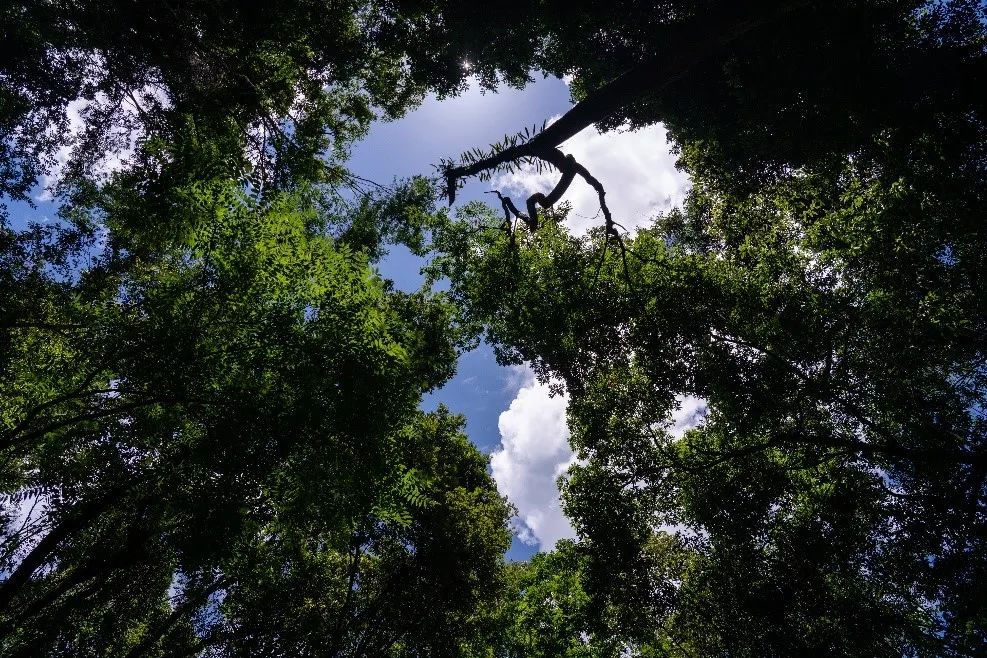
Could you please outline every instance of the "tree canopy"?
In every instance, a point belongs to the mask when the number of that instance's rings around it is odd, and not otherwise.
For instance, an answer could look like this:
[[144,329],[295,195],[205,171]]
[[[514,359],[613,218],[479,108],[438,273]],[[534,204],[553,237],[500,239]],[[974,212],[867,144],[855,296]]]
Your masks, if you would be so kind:
[[[5,652],[28,655],[58,650],[66,655],[181,655],[207,648],[216,655],[311,651],[367,655],[401,644],[420,652],[442,637],[454,642],[479,600],[494,591],[506,542],[506,508],[486,472],[486,460],[460,434],[461,421],[444,410],[428,415],[415,410],[421,394],[450,376],[455,353],[447,303],[430,295],[396,293],[371,274],[364,254],[325,233],[330,218],[301,198],[285,196],[258,210],[235,184],[188,191],[191,212],[201,213],[200,230],[188,242],[150,259],[121,259],[109,251],[95,254],[82,237],[39,230],[3,236],[5,270],[3,415],[4,489],[12,493],[5,513],[4,580],[0,588]],[[68,258],[96,259],[81,272],[60,272]],[[421,607],[432,616],[426,629]]]
[[[13,2],[0,9],[0,201],[24,205],[48,192],[60,207],[57,223],[0,224],[0,654],[12,656],[571,656],[976,656],[987,650],[987,481],[985,331],[987,252],[980,217],[987,198],[987,137],[984,102],[987,14],[979,0],[598,3],[290,2],[255,7],[224,1],[140,4],[111,2]],[[459,353],[483,336],[506,364],[530,363],[542,381],[569,395],[568,422],[578,458],[560,482],[577,537],[526,563],[506,564],[511,510],[452,410],[421,411],[422,396],[450,380]],[[347,151],[376,118],[396,119],[428,94],[455,95],[469,83],[523,86],[535,73],[568,77],[575,105],[560,119],[439,163],[440,175],[379,187],[346,170]],[[666,124],[693,185],[685,203],[630,233],[606,203],[609,191],[563,144],[584,128],[637,127]],[[499,189],[497,210],[472,202],[452,213],[436,205],[468,180],[527,163],[558,174],[556,186],[517,203]],[[422,290],[402,293],[372,268],[395,241],[431,258]],[[601,205],[601,225],[582,236],[567,231],[564,194],[573,185],[592,185]],[[672,432],[670,416],[686,400],[701,400],[705,417],[682,435]]]
[[[449,197],[462,179],[537,160],[560,173],[557,188],[531,196],[523,209],[501,194],[503,217],[472,206],[436,237],[433,276],[450,278],[462,325],[487,335],[505,363],[531,362],[543,380],[569,392],[569,428],[580,459],[563,482],[564,501],[587,555],[582,580],[593,616],[583,629],[647,655],[977,655],[987,643],[987,610],[976,584],[984,581],[985,502],[983,262],[979,215],[987,190],[983,101],[974,90],[985,63],[985,16],[975,3],[797,3],[719,11],[657,9],[670,33],[642,29],[647,11],[615,5],[588,22],[601,29],[585,42],[552,42],[557,73],[569,73],[578,103],[554,124],[446,163]],[[606,207],[606,190],[587,167],[565,155],[559,144],[589,124],[639,126],[661,120],[669,126],[694,186],[684,207],[656,217],[652,226],[630,235]],[[559,198],[574,183],[597,189],[604,225],[580,238],[567,233]],[[708,412],[700,425],[679,438],[668,431],[671,412],[689,397],[702,400]]]

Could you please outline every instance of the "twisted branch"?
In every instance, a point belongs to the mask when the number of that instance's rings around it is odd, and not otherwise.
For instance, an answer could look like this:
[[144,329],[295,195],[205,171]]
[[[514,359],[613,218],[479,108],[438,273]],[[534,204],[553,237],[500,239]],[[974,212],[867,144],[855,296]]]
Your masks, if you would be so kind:
[[758,16],[740,18],[710,35],[708,17],[698,17],[676,28],[677,39],[670,39],[664,52],[640,62],[594,92],[589,94],[561,117],[529,140],[503,149],[467,165],[445,167],[444,174],[449,204],[454,203],[457,187],[462,180],[523,159],[537,159],[547,162],[562,172],[562,178],[549,195],[535,193],[527,199],[528,217],[505,204],[505,198],[498,193],[506,214],[522,219],[533,230],[537,230],[537,205],[548,208],[558,201],[578,174],[596,190],[606,219],[607,234],[619,237],[604,200],[605,191],[602,185],[587,169],[557,149],[561,144],[591,125],[604,122],[643,97],[661,92],[684,77],[690,70],[756,29],[768,25],[809,4],[808,0],[785,3],[775,10]]

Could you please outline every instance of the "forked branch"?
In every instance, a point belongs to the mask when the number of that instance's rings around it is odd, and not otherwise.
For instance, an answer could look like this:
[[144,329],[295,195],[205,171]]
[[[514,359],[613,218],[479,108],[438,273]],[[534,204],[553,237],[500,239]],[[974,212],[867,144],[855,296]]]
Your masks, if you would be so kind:
[[521,213],[510,198],[495,190],[490,192],[497,195],[505,214],[504,225],[509,231],[513,218],[522,219],[533,233],[538,227],[538,205],[547,210],[558,202],[578,176],[590,185],[597,193],[600,206],[606,221],[607,234],[617,235],[612,215],[605,199],[606,193],[602,183],[571,155],[566,155],[556,148],[552,148],[540,153],[536,157],[550,164],[562,173],[562,177],[548,195],[538,192],[529,196],[526,202],[527,214]]

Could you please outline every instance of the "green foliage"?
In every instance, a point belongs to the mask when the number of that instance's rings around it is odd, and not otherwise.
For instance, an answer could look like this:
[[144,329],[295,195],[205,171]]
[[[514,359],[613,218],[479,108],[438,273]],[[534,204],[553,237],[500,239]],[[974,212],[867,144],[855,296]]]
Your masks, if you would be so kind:
[[[428,228],[440,220],[431,186],[421,179],[369,192],[338,164],[376,116],[397,117],[424,92],[406,68],[406,48],[383,31],[397,9],[386,5],[302,3],[256,8],[209,3],[137,8],[115,2],[75,5],[25,2],[0,9],[5,37],[15,42],[0,78],[1,194],[23,201],[42,174],[59,173],[60,222],[16,232],[4,223],[0,237],[0,437],[3,534],[0,546],[0,653],[11,655],[177,656],[182,655],[455,655],[472,639],[477,610],[499,590],[508,510],[486,472],[486,461],[461,434],[462,421],[443,409],[429,415],[417,410],[422,395],[453,375],[460,336],[448,300],[427,290],[411,294],[394,291],[370,267],[397,241],[421,253]],[[52,170],[55,154],[70,154],[62,172]],[[104,160],[120,159],[114,172],[103,169]]]
[[[978,1],[568,3],[320,2],[51,3],[27,0],[0,7],[6,54],[0,77],[0,195],[24,202],[46,174],[58,174],[59,224],[0,230],[0,646],[3,655],[127,656],[238,655],[415,656],[970,656],[984,653],[987,613],[979,587],[986,580],[984,243],[980,212],[987,200],[983,100],[985,6]],[[468,204],[455,221],[435,208],[436,193],[426,178],[370,191],[340,164],[375,117],[396,118],[428,93],[457,94],[472,76],[485,88],[525,84],[534,70],[570,77],[579,127],[666,124],[696,185],[685,204],[631,236],[600,229],[575,238],[561,226],[567,209],[548,210],[536,234],[504,232],[489,208]],[[457,352],[484,334],[503,363],[531,362],[541,379],[570,394],[569,424],[580,459],[563,481],[564,504],[581,537],[525,565],[503,566],[508,511],[456,415],[419,412],[420,397],[452,376]],[[423,257],[433,250],[429,283],[449,278],[450,293],[393,291],[371,268],[395,241]],[[460,156],[466,167],[540,138],[545,124]],[[697,427],[675,436],[669,419],[686,395],[704,400],[708,412]],[[507,159],[489,174],[536,160]]]
[[[549,72],[571,74],[574,97],[587,101],[560,120],[611,127],[667,124],[695,185],[683,209],[668,212],[634,235],[615,235],[601,228],[576,238],[559,225],[564,210],[533,234],[505,234],[493,212],[473,205],[435,234],[432,278],[448,277],[464,331],[487,337],[503,363],[531,363],[540,378],[568,392],[571,439],[581,458],[562,481],[565,507],[579,532],[588,625],[636,655],[836,655],[980,655],[986,643],[987,611],[974,583],[983,581],[987,458],[984,446],[984,245],[978,220],[985,198],[983,106],[974,89],[985,58],[983,3],[743,3],[730,7],[674,2],[651,6],[620,2],[598,7],[538,7],[523,24],[545,39],[530,57]],[[708,412],[685,436],[672,435],[671,416],[686,398],[703,400]],[[465,166],[488,154],[464,155]]]
[[572,542],[564,540],[550,553],[536,555],[529,564],[515,566],[511,581],[511,595],[505,617],[505,656],[564,656],[572,658],[584,658],[619,655],[621,648],[611,634],[599,639],[591,634],[595,626],[589,614],[591,603],[582,583],[587,556]]
[[319,655],[448,652],[467,635],[473,610],[495,590],[507,541],[507,509],[486,472],[486,461],[460,433],[462,421],[442,410],[430,415],[416,411],[422,394],[451,376],[456,352],[447,303],[434,293],[396,294],[370,270],[367,253],[325,229],[346,223],[303,191],[255,204],[231,181],[206,179],[168,190],[171,216],[184,216],[180,235],[147,238],[128,223],[141,207],[161,213],[149,200],[112,186],[103,190],[98,211],[112,230],[104,242],[78,228],[3,230],[3,357],[1,385],[3,520],[0,651],[6,655],[176,655],[188,652],[230,656],[270,651]]
[[[465,330],[484,332],[504,363],[531,362],[539,376],[561,382],[570,395],[569,426],[581,460],[567,475],[563,499],[588,552],[585,585],[599,623],[642,653],[682,655],[975,655],[984,644],[985,610],[976,586],[985,572],[984,334],[984,245],[976,225],[986,190],[982,174],[936,156],[943,144],[915,144],[906,158],[893,143],[876,143],[873,158],[847,159],[841,168],[797,172],[754,193],[734,194],[699,179],[684,208],[658,217],[653,227],[616,239],[599,229],[577,238],[552,221],[532,236],[474,228],[495,223],[493,211],[472,207],[437,235],[433,276],[449,276]],[[669,417],[685,395],[703,399],[709,410],[699,426],[680,437],[669,434]],[[671,530],[674,550],[653,551]]]

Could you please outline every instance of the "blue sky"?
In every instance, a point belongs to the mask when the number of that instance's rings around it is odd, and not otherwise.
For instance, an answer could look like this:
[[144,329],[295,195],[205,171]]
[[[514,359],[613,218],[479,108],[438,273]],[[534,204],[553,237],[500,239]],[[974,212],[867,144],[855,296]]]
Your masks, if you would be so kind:
[[[426,399],[425,406],[430,408],[441,402],[467,418],[467,433],[480,449],[492,455],[492,471],[500,489],[518,507],[517,536],[509,557],[522,560],[538,549],[549,550],[557,539],[574,535],[559,507],[556,479],[573,460],[565,419],[566,397],[553,396],[523,368],[504,368],[496,365],[491,348],[484,346],[461,357],[456,376],[446,386]],[[559,116],[571,107],[568,87],[561,79],[538,79],[523,90],[504,89],[496,93],[484,93],[474,88],[458,97],[443,100],[431,99],[399,121],[375,124],[367,138],[355,147],[349,164],[354,173],[381,183],[418,174],[433,174],[433,164],[477,146],[483,148],[508,134]],[[635,133],[621,132],[601,134],[589,128],[562,146],[593,171],[608,189],[608,199],[619,222],[633,229],[655,213],[679,202],[689,186],[686,177],[676,170],[663,127],[656,126]],[[484,192],[495,187],[523,198],[535,191],[547,192],[555,184],[554,175],[527,170],[498,177],[491,183],[470,182],[458,196],[457,204],[474,199],[489,201]],[[421,283],[419,260],[402,248],[394,248],[378,269],[401,289],[416,289]],[[574,185],[564,198],[573,204],[574,213],[568,227],[577,234],[600,222],[595,194],[588,186]],[[690,402],[683,407],[693,411],[698,407]]]
[[[522,127],[561,113],[570,107],[568,88],[560,79],[538,79],[524,90],[504,89],[496,93],[483,93],[475,87],[461,96],[440,101],[431,97],[419,108],[399,121],[374,124],[367,138],[354,147],[349,165],[354,173],[381,183],[418,174],[431,174],[435,163],[476,146],[483,147]],[[512,370],[498,366],[489,346],[483,345],[476,350],[462,356],[454,379],[424,402],[427,408],[434,408],[440,401],[467,418],[467,432],[473,442],[486,453],[494,451],[501,443],[498,420],[518,393],[522,380]],[[379,267],[381,273],[402,289],[416,289],[420,284],[421,261],[402,248],[395,248]],[[473,181],[461,192],[459,203],[481,197],[489,186]],[[510,556],[517,559],[529,556],[537,548],[515,540]]]
[[[560,79],[540,79],[523,90],[505,89],[496,93],[484,93],[474,88],[461,96],[440,101],[430,97],[422,106],[399,121],[375,124],[367,138],[354,148],[349,164],[354,173],[381,183],[420,174],[433,174],[432,166],[444,157],[451,157],[475,146],[483,147],[524,126],[563,112],[570,106],[568,88]],[[452,409],[467,416],[471,439],[486,453],[500,445],[497,420],[516,393],[516,377],[508,370],[498,366],[489,347],[484,346],[462,358],[457,377],[429,400],[430,406],[442,401]],[[379,268],[383,276],[393,280],[399,288],[412,290],[419,287],[421,261],[403,248],[393,248]],[[480,197],[489,186],[473,180],[461,194],[456,204]]]

